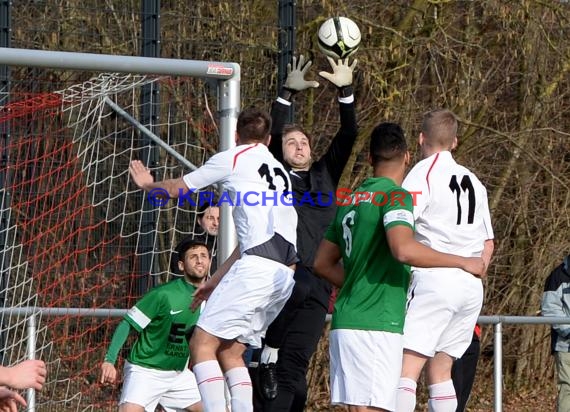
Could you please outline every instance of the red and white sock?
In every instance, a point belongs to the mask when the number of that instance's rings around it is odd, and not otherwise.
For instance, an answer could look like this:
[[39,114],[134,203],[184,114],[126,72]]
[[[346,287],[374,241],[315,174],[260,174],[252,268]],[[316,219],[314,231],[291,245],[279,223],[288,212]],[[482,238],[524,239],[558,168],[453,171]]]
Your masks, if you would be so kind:
[[216,412],[225,411],[226,406],[224,382],[223,374],[217,360],[204,361],[193,366],[192,370],[195,375],[202,401],[204,412]]
[[231,408],[232,412],[253,412],[253,396],[252,383],[248,371],[246,367],[237,367],[229,370],[225,373],[226,382],[231,395]]
[[452,380],[449,380],[428,386],[429,391],[428,412],[455,412],[457,407],[457,399]]
[[415,410],[416,402],[416,393],[417,383],[413,380],[409,378],[400,378],[397,393],[396,412],[412,412]]

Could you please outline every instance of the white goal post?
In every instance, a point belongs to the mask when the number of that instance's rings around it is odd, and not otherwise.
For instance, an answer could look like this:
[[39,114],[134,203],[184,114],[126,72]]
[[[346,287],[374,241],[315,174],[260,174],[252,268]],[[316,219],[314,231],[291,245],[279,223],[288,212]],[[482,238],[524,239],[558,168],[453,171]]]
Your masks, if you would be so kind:
[[[95,408],[109,404],[104,392],[88,390],[93,368],[90,356],[98,357],[115,319],[112,310],[122,312],[127,300],[136,297],[117,284],[117,279],[140,273],[138,258],[152,255],[150,267],[161,266],[160,272],[151,270],[152,282],[161,279],[172,263],[173,240],[185,232],[194,233],[197,207],[178,207],[173,201],[164,206],[151,205],[156,214],[155,226],[141,226],[142,209],[150,203],[128,179],[127,161],[138,158],[150,145],[162,150],[161,160],[148,168],[164,176],[179,176],[182,170],[192,170],[206,158],[206,152],[223,151],[235,146],[235,132],[240,106],[241,69],[237,63],[0,48],[0,65],[22,68],[31,82],[37,82],[39,89],[12,88],[0,109],[0,128],[6,140],[0,141],[6,161],[0,166],[0,214],[6,216],[7,228],[0,228],[4,249],[0,255],[0,354],[8,353],[5,363],[14,363],[26,357],[46,360],[50,374],[38,406],[42,410],[62,411]],[[216,258],[224,261],[237,245],[230,204],[220,204],[220,223]],[[148,84],[159,89],[161,98],[150,103],[161,105],[162,111],[152,125],[139,122],[141,89]],[[84,74],[45,85],[52,79],[35,77],[38,72],[27,68]],[[150,232],[158,234],[152,247],[139,251],[139,237]],[[211,115],[208,103],[213,94],[204,95],[197,79],[204,80],[209,91],[215,88],[215,116]],[[76,355],[66,353],[63,361],[60,352],[68,346],[89,354],[76,364],[70,361]],[[35,411],[37,404],[34,391],[28,390],[28,411]],[[102,311],[104,316],[91,324],[88,320],[92,311]],[[59,247],[59,241],[70,243],[54,257],[47,252]],[[190,109],[208,113],[202,125]],[[39,239],[48,239],[52,244],[42,249]],[[173,223],[193,224],[181,231]],[[219,136],[218,147],[211,142],[208,137]],[[45,274],[34,270],[46,262]],[[94,73],[100,74],[87,80],[75,80]],[[159,137],[147,127],[157,126]],[[132,269],[127,273],[121,272],[127,265]],[[97,238],[89,237],[98,230]],[[94,340],[98,347],[89,347]],[[43,316],[53,317],[44,321]]]
[[[241,72],[239,64],[230,62],[223,62],[173,59],[69,52],[46,51],[0,47],[0,65],[36,67],[61,69],[140,74],[189,76],[193,77],[215,79],[217,83],[217,97],[219,118],[220,152],[235,146],[235,132],[237,120],[240,109],[240,90]],[[235,228],[233,222],[229,205],[224,203],[221,207],[220,222],[220,234],[218,248],[218,259],[224,260],[229,256],[236,246]]]

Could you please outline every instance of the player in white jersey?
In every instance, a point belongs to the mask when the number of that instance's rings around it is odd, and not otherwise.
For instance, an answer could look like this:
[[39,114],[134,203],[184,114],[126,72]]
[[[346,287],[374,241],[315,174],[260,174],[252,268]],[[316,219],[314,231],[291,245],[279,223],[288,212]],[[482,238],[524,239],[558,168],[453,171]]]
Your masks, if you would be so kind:
[[243,360],[246,344],[260,348],[262,335],[280,311],[290,295],[294,284],[292,269],[296,262],[296,237],[297,215],[293,206],[290,180],[282,165],[271,154],[267,148],[270,138],[271,119],[266,112],[255,109],[247,109],[238,116],[236,136],[237,147],[214,155],[200,168],[182,178],[155,182],[147,169],[138,161],[132,162],[130,169],[133,179],[138,186],[147,191],[159,188],[167,190],[170,197],[177,197],[189,190],[202,188],[220,182],[225,190],[220,196],[220,203],[225,201],[233,205],[233,216],[237,232],[239,246],[206,284],[196,292],[192,307],[197,307],[202,299],[208,298],[190,342],[191,360],[205,411],[221,412],[225,410],[224,376],[230,391],[232,412],[253,411],[251,381]]
[[[404,354],[401,378],[398,390],[397,412],[413,412],[416,401],[416,383],[426,362],[430,398],[429,409],[436,412],[455,412],[457,400],[451,377],[453,359],[461,357],[471,342],[472,334],[483,302],[483,288],[481,279],[459,269],[438,268],[434,269],[412,268],[412,279],[408,296],[408,306],[404,328]],[[450,152],[457,144],[457,119],[450,110],[435,110],[424,115],[419,141],[423,160],[416,164],[406,177],[402,186],[414,195],[415,236],[418,241],[438,251],[468,257],[482,257],[487,267],[493,251],[493,236],[486,189],[472,172],[455,162]]]

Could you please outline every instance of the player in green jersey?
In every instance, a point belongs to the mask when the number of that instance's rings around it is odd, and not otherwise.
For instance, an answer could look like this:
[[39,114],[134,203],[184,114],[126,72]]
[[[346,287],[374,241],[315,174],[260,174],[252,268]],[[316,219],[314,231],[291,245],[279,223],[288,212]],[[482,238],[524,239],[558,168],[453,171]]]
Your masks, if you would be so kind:
[[190,308],[193,293],[206,277],[210,264],[210,251],[202,240],[186,238],[177,246],[179,271],[185,276],[151,289],[129,310],[124,319],[117,327],[101,368],[101,383],[115,383],[117,373],[114,363],[132,328],[139,334],[125,363],[124,374],[124,383],[119,404],[119,412],[133,412],[154,411],[158,403],[168,412],[183,409],[194,412],[202,411],[199,392],[194,376],[188,368],[189,350],[189,335],[199,316],[199,311],[193,312]]
[[371,133],[369,160],[374,170],[374,176],[364,181],[347,202],[341,204],[319,248],[315,261],[315,271],[340,289],[334,308],[330,337],[331,403],[349,405],[349,411],[394,411],[396,402],[396,392],[402,364],[402,339],[407,291],[410,279],[410,265],[422,267],[458,267],[475,274],[482,274],[485,266],[481,258],[466,258],[437,252],[414,240],[413,196],[400,186],[409,160],[406,141],[401,127],[392,123],[381,123]]

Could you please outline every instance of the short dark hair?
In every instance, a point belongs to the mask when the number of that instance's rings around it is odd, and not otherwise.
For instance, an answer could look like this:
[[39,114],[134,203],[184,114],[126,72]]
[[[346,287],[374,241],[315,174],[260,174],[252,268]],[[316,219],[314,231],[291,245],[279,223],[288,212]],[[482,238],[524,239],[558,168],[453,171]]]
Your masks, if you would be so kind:
[[238,117],[236,129],[240,140],[243,142],[261,142],[269,136],[271,129],[271,118],[267,112],[263,110],[252,107],[241,112]]
[[208,255],[210,256],[210,250],[207,245],[206,240],[201,237],[188,236],[178,243],[176,247],[177,259],[179,261],[183,261],[185,257],[185,253],[190,249],[199,246],[205,247],[208,251]]
[[214,197],[210,200],[202,200],[198,206],[197,213],[198,217],[202,217],[203,214],[211,207],[219,207],[218,204],[219,200],[217,196],[215,194]]
[[452,111],[445,109],[435,109],[424,114],[421,127],[421,130],[430,145],[440,147],[448,147],[452,145],[454,140],[457,136],[458,126],[457,116]]
[[374,165],[384,161],[390,161],[405,156],[407,150],[407,144],[403,130],[398,124],[385,122],[378,125],[372,130],[370,141],[370,154]]

